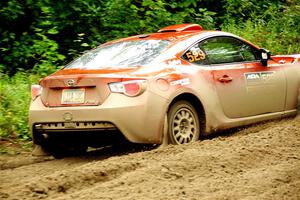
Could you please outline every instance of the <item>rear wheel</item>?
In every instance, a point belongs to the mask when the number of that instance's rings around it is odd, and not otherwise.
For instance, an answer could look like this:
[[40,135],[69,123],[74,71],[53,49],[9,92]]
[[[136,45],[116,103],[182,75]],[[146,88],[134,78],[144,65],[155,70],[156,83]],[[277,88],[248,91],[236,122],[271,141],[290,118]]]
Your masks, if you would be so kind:
[[83,155],[87,150],[87,146],[85,145],[67,145],[60,143],[55,142],[48,143],[44,144],[43,147],[46,151],[50,153],[54,158],[59,159],[70,156],[74,156]]
[[168,135],[169,143],[174,144],[184,144],[193,142],[198,140],[199,139],[200,131],[199,118],[197,112],[192,104],[187,101],[181,100],[172,105],[168,113]]

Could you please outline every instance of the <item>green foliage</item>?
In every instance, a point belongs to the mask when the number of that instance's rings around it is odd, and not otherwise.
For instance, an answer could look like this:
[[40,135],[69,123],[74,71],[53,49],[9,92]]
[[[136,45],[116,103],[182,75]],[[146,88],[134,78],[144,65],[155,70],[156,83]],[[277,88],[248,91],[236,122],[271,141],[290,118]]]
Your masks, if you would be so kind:
[[[47,10],[44,6],[40,6],[40,2],[33,3],[27,0],[25,4],[17,0],[9,0],[6,5],[3,1],[0,8],[0,33],[1,31],[0,39],[1,49],[0,47],[1,56],[3,59],[1,63],[4,71],[11,74],[16,73],[20,69],[34,69],[34,71],[44,75],[58,68],[54,66],[60,66],[65,56],[64,56],[58,52],[58,45],[56,41],[49,39],[49,36],[55,34],[55,26],[51,25],[51,21],[48,21],[48,14]],[[33,18],[39,14],[40,20]]]
[[6,74],[0,73],[0,137],[6,137],[14,135],[21,139],[27,140],[31,137],[28,133],[28,127],[27,123],[28,115],[28,111],[30,100],[30,85],[37,81],[37,76],[31,75],[28,73],[20,71],[11,78]]
[[35,73],[39,73],[43,75],[53,72],[58,67],[70,61],[84,51],[94,47],[109,40],[145,32],[151,32],[156,31],[160,28],[168,25],[189,22],[201,23],[205,28],[214,28],[214,22],[213,17],[215,13],[208,10],[197,6],[197,0],[189,0],[184,2],[159,0],[97,0],[77,0],[68,2],[64,1],[24,0],[8,0],[7,3],[2,2],[0,6],[0,42],[1,46],[0,51],[3,59],[0,63],[3,67],[4,71],[13,74],[20,68],[28,70],[33,69]]
[[23,139],[29,139],[27,120],[28,109],[30,100],[30,85],[38,80],[38,77],[43,77],[53,72],[85,51],[107,41],[140,33],[155,32],[162,27],[173,24],[186,23],[199,23],[206,29],[213,29],[221,27],[225,31],[231,32],[243,37],[264,48],[268,49],[277,54],[300,53],[300,4],[299,0],[209,0],[187,0],[183,1],[175,0],[85,0],[64,1],[44,0],[4,0],[0,4],[0,137],[8,137],[15,135]]
[[267,8],[262,15],[247,19],[245,22],[241,22],[240,19],[230,18],[223,24],[222,29],[229,32],[234,33],[250,41],[259,46],[270,50],[274,54],[287,54],[300,53],[300,5],[281,6],[282,10],[277,7],[273,5]]
[[185,23],[190,23],[194,22],[199,24],[202,19],[203,25],[209,28],[214,26],[214,21],[212,17],[215,13],[210,12],[203,8],[203,9],[196,7],[197,4],[195,0],[191,0],[180,3],[174,1],[156,0],[158,1],[150,0],[135,1],[127,0],[115,0],[102,3],[102,7],[94,8],[95,11],[93,16],[89,15],[89,19],[95,19],[95,23],[99,26],[93,26],[88,30],[80,30],[79,32],[85,33],[86,37],[85,41],[90,47],[94,47],[101,43],[111,40],[141,33],[154,32],[165,26],[172,24]]
[[272,14],[269,16],[273,16],[273,14],[269,13],[265,12],[271,7],[276,7],[277,9],[281,9],[281,8],[284,4],[279,0],[263,0],[259,1],[255,0],[238,0],[240,1],[234,0],[227,0],[225,5],[224,7],[226,11],[226,13],[225,17],[228,19],[234,19],[242,22],[249,19],[253,19],[257,17],[265,17],[267,18],[269,14]]

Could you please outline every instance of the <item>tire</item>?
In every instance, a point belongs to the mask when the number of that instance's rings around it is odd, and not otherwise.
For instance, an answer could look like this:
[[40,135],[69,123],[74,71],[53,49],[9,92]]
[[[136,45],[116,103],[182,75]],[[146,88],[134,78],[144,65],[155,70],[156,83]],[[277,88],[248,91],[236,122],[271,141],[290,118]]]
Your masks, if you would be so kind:
[[49,144],[48,142],[48,144],[44,146],[44,147],[48,153],[49,152],[54,158],[59,159],[66,157],[72,156],[76,156],[83,155],[87,150],[87,146],[83,145],[72,146],[68,146],[61,144],[57,143],[53,143]]
[[48,141],[45,142],[41,145],[43,149],[47,150],[45,151],[47,152],[55,158],[58,159],[65,158],[63,157],[67,156],[67,154],[66,149],[62,146],[52,142]]
[[175,144],[185,144],[197,141],[199,139],[200,133],[200,128],[199,117],[197,112],[192,104],[187,101],[181,100],[173,104],[169,110],[167,117],[168,125],[168,143]]

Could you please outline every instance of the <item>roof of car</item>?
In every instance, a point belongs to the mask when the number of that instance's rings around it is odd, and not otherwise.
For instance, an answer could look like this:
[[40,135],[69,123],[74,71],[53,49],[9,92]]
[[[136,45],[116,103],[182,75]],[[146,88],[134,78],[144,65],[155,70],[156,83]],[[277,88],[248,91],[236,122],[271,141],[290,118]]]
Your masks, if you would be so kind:
[[155,33],[150,33],[137,35],[119,39],[107,42],[108,43],[103,44],[104,46],[109,45],[114,43],[130,41],[145,40],[167,40],[173,43],[173,44],[177,43],[181,41],[190,40],[187,42],[191,42],[199,40],[199,39],[214,36],[229,36],[239,38],[244,41],[253,46],[259,48],[250,42],[245,40],[244,39],[230,33],[214,30],[204,30],[200,25],[196,24],[176,24],[178,25],[173,25],[162,28]]
[[123,38],[111,41],[105,44],[106,45],[113,43],[122,42],[126,41],[139,40],[143,39],[144,40],[153,39],[166,40],[173,41],[182,40],[198,35],[205,35],[210,34],[219,33],[218,35],[223,32],[218,31],[208,30],[204,30],[200,25],[196,24],[177,24],[179,25],[174,25],[165,27],[159,30],[155,33],[150,33],[137,35],[125,38]]

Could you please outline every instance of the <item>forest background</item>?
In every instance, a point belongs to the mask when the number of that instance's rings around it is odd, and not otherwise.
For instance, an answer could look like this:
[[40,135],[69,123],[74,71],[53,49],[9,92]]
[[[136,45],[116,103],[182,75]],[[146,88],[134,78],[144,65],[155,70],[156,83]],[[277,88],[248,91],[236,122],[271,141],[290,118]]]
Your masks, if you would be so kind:
[[1,0],[0,5],[0,139],[14,139],[26,141],[31,139],[27,122],[28,118],[28,110],[31,99],[30,94],[30,86],[42,78],[60,68],[87,50],[95,47],[109,40],[142,33],[155,32],[162,27],[174,24],[185,23],[196,23],[201,25],[206,29],[227,31],[241,36],[259,46],[268,49],[274,54],[291,54],[300,53],[300,0],[176,0],[62,0],[58,1],[52,0]]

